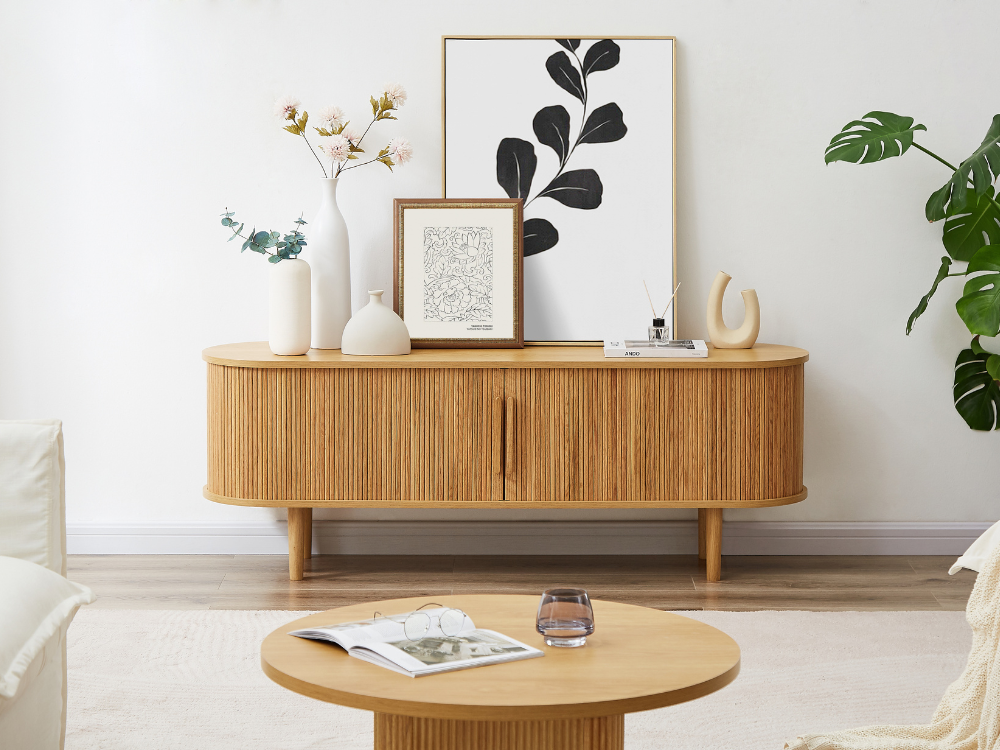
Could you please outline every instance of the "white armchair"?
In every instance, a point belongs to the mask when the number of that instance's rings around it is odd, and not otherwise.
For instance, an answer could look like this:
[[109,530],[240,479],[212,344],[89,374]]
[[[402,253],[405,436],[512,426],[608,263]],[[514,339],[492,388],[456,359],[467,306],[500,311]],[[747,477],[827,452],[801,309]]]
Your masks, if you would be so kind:
[[64,462],[60,421],[0,421],[0,747],[22,750],[61,750],[65,735],[66,689],[66,631],[80,605],[95,600],[91,590],[66,580]]

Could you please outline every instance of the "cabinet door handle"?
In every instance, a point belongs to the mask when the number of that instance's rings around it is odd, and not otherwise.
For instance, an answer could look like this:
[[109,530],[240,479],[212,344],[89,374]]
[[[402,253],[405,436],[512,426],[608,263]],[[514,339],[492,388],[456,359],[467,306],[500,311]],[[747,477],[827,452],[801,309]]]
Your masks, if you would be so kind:
[[503,427],[503,403],[502,398],[498,397],[494,399],[494,405],[492,417],[493,434],[492,439],[492,474],[500,474],[502,469]]
[[514,436],[515,402],[513,398],[508,397],[506,401],[506,415],[505,436],[506,440],[505,453],[505,473],[508,477],[512,474],[514,467]]

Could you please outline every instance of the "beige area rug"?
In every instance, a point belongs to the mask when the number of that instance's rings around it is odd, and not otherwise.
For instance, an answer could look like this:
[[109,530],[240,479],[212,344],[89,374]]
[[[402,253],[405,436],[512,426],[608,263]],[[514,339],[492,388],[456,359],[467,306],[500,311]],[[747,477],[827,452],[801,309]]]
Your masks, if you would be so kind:
[[[310,700],[280,688],[265,677],[259,667],[259,643],[274,627],[308,613],[272,611],[123,611],[83,609],[69,631],[69,697],[66,750],[230,750],[369,750],[372,746],[372,714]],[[693,612],[684,614],[724,630],[741,645],[743,670],[732,686],[687,704],[626,716],[626,750],[777,750],[798,734],[880,723],[927,723],[948,684],[961,673],[972,640],[962,612],[779,612]]]

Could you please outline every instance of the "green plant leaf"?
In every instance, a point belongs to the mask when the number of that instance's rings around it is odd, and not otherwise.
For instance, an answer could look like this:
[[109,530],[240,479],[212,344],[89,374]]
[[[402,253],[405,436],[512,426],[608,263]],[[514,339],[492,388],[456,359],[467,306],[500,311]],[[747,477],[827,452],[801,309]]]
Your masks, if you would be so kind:
[[229,226],[233,224],[233,220],[228,217],[226,217],[221,220],[221,224],[224,226]]
[[988,272],[980,276],[973,277],[966,282],[962,296],[956,304],[957,311],[971,333],[979,335],[996,336],[1000,330],[1000,246],[988,245],[979,250],[973,257],[967,268],[967,273]]
[[223,214],[222,215],[222,216],[227,217],[231,217],[235,215],[235,212],[227,212]]
[[273,255],[268,258],[268,262],[271,263],[277,263],[281,261],[282,259],[280,255]]
[[986,349],[982,347],[979,340],[981,336],[977,335],[973,337],[970,345],[971,349],[977,354],[984,354],[989,355],[989,353]]
[[991,199],[994,195],[993,187],[989,186],[982,195],[973,195],[966,209],[946,218],[943,234],[943,244],[951,256],[957,260],[969,261],[981,247],[987,244],[1000,246],[1000,211]]
[[946,256],[941,258],[941,264],[929,292],[921,298],[917,306],[911,314],[907,322],[906,331],[906,335],[909,335],[915,321],[927,308],[929,300],[935,293],[941,281],[947,277],[952,262],[950,258]]
[[926,218],[932,222],[942,219],[966,209],[969,201],[968,184],[971,180],[976,195],[983,195],[992,184],[1000,175],[1000,114],[996,114],[993,119],[990,127],[981,145],[972,155],[962,162],[947,183],[940,189],[932,194],[925,207]]
[[[990,372],[988,365],[989,358],[997,357],[986,352],[980,354],[970,348],[961,351],[956,360],[953,393],[955,407],[971,429],[985,431],[999,428],[998,419],[1000,412],[1000,388]],[[974,338],[973,343],[979,344]]]
[[913,118],[900,116],[893,113],[874,111],[865,115],[863,119],[850,122],[836,135],[832,138],[825,152],[825,162],[844,161],[852,163],[870,163],[901,155],[907,151],[912,144],[914,131],[927,129],[923,124],[914,125]]
[[293,221],[295,224],[304,225],[308,223],[308,222],[303,219],[301,217]]
[[995,381],[1000,380],[1000,355],[994,354],[990,354],[986,361],[986,369],[991,378]]

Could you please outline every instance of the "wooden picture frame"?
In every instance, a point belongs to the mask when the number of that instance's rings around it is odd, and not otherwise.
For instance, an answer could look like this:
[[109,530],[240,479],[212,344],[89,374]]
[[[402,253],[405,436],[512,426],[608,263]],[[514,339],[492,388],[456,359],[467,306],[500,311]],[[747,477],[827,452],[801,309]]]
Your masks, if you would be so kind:
[[[507,195],[525,200],[527,226],[525,230],[525,323],[526,345],[601,345],[601,338],[644,338],[651,318],[643,284],[646,280],[655,304],[664,305],[676,286],[676,38],[672,36],[444,35],[442,39],[442,195]],[[602,196],[587,206],[553,199],[555,180],[564,170],[599,174]],[[583,133],[582,123],[599,109],[614,113],[621,134],[587,139],[579,150],[573,144]],[[594,72],[588,93],[574,94],[572,84],[556,81],[559,64],[549,68],[549,58],[565,55],[571,78],[585,66]],[[502,183],[500,157],[505,141],[518,168],[517,188]],[[587,64],[586,55],[593,47],[614,42],[613,63]],[[565,132],[555,133],[569,118],[570,158],[557,151]],[[521,183],[523,151],[528,151],[529,169],[538,168],[534,179]],[[667,315],[672,338],[679,338],[675,301]],[[614,250],[614,262],[604,262],[610,248]],[[539,249],[538,237],[551,238]]]
[[393,308],[408,326],[412,348],[522,348],[524,344],[523,307],[523,201],[506,199],[395,199],[393,214]]

